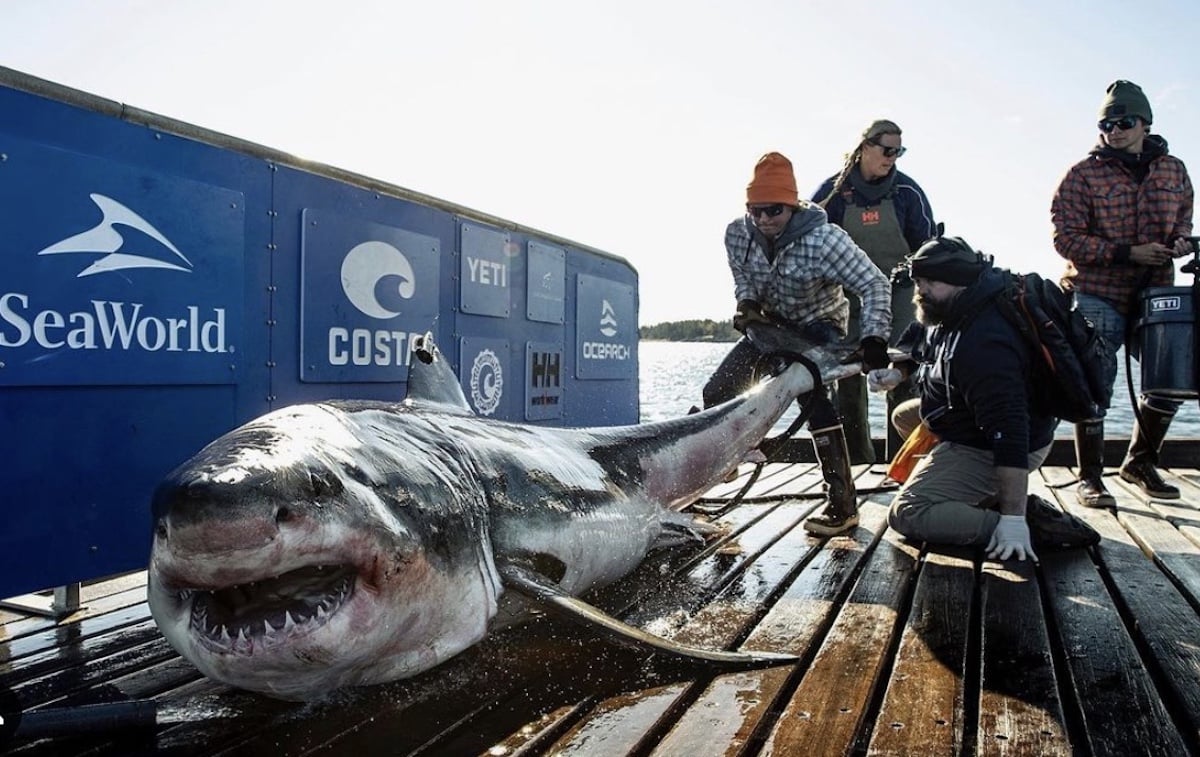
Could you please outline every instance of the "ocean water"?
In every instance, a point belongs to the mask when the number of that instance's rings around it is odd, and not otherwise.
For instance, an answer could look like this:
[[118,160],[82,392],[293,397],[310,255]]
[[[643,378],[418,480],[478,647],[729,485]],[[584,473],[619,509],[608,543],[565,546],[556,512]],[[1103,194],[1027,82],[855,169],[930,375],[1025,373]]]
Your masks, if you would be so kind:
[[[701,388],[732,345],[728,343],[641,341],[639,349],[640,416],[642,422],[658,421],[686,414],[692,405],[701,405]],[[1124,357],[1122,353],[1114,398],[1106,420],[1106,435],[1112,438],[1128,437],[1134,422],[1124,371]],[[1200,438],[1200,410],[1195,399],[1184,402],[1171,427],[1169,438]],[[885,404],[882,395],[869,394],[869,412],[874,436],[881,437],[884,429]],[[774,433],[785,430],[798,411],[792,408],[777,424]],[[1056,436],[1064,438],[1073,437],[1073,425],[1060,422]],[[1135,393],[1140,382],[1139,365],[1133,363]]]

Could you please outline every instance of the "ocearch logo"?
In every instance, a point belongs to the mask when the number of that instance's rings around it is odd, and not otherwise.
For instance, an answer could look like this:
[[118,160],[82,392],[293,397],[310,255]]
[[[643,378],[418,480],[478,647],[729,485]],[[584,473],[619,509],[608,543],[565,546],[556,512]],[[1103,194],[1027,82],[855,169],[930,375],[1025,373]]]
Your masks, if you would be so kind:
[[617,334],[617,327],[618,323],[616,317],[615,310],[609,301],[605,299],[602,304],[602,310],[600,322],[600,332],[605,336],[611,338]]
[[377,319],[390,319],[400,314],[401,301],[411,299],[415,294],[415,275],[411,264],[401,251],[389,244],[379,241],[367,241],[352,248],[343,261],[341,268],[341,279],[343,290],[352,304],[364,314]]
[[[10,291],[0,294],[0,348],[40,347],[45,350],[180,352],[226,353],[234,350],[226,341],[226,312],[224,308],[202,309],[200,305],[183,305],[178,311],[168,314],[151,312],[145,303],[96,298],[73,308],[43,307],[27,292]],[[89,196],[101,212],[101,221],[89,229],[70,236],[39,251],[36,255],[87,254],[102,255],[74,276],[78,278],[133,269],[160,269],[192,273],[192,264],[171,241],[148,221],[121,203],[104,195],[94,193]],[[175,257],[167,259],[151,257],[146,250],[125,251],[127,242],[119,227],[131,228],[158,242]]]
[[[622,343],[610,342],[598,342],[584,341],[582,345],[584,358],[590,360],[617,360],[622,361],[630,359],[631,355],[630,347]],[[610,339],[618,335],[618,323],[615,310],[606,298],[602,303],[599,331],[602,335]]]

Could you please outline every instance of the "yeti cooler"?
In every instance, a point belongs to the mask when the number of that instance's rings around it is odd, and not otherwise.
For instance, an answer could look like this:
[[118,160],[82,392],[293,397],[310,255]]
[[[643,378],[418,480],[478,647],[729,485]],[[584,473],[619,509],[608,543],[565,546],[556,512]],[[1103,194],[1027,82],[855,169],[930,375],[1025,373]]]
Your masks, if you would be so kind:
[[1141,352],[1141,391],[1179,399],[1198,397],[1195,364],[1195,309],[1193,300],[1192,287],[1155,287],[1146,289],[1142,294],[1141,318],[1136,323],[1137,339]]

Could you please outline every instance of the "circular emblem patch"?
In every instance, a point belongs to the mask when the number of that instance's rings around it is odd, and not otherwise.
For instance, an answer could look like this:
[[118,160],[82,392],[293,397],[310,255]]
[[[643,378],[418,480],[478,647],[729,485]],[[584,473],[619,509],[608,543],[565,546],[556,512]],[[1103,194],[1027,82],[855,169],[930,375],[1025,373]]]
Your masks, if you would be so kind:
[[473,363],[470,380],[471,397],[476,411],[483,416],[491,415],[498,407],[503,392],[503,379],[501,363],[493,351],[485,349],[478,354]]

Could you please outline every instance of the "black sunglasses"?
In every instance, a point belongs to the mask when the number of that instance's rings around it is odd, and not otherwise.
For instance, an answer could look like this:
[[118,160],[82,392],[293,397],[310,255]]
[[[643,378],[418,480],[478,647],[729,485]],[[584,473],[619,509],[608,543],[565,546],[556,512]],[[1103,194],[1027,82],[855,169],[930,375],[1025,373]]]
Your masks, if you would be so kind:
[[747,205],[747,212],[753,218],[757,218],[761,216],[776,217],[780,215],[788,207],[783,204],[774,204],[770,205],[752,207]]
[[881,148],[884,156],[889,158],[903,156],[906,152],[906,148],[902,146],[894,147],[884,145],[872,138],[868,143]]
[[1101,120],[1098,125],[1099,129],[1105,133],[1111,133],[1114,129],[1118,128],[1123,131],[1127,131],[1137,126],[1139,119],[1137,116],[1128,116],[1118,120],[1110,119]]

